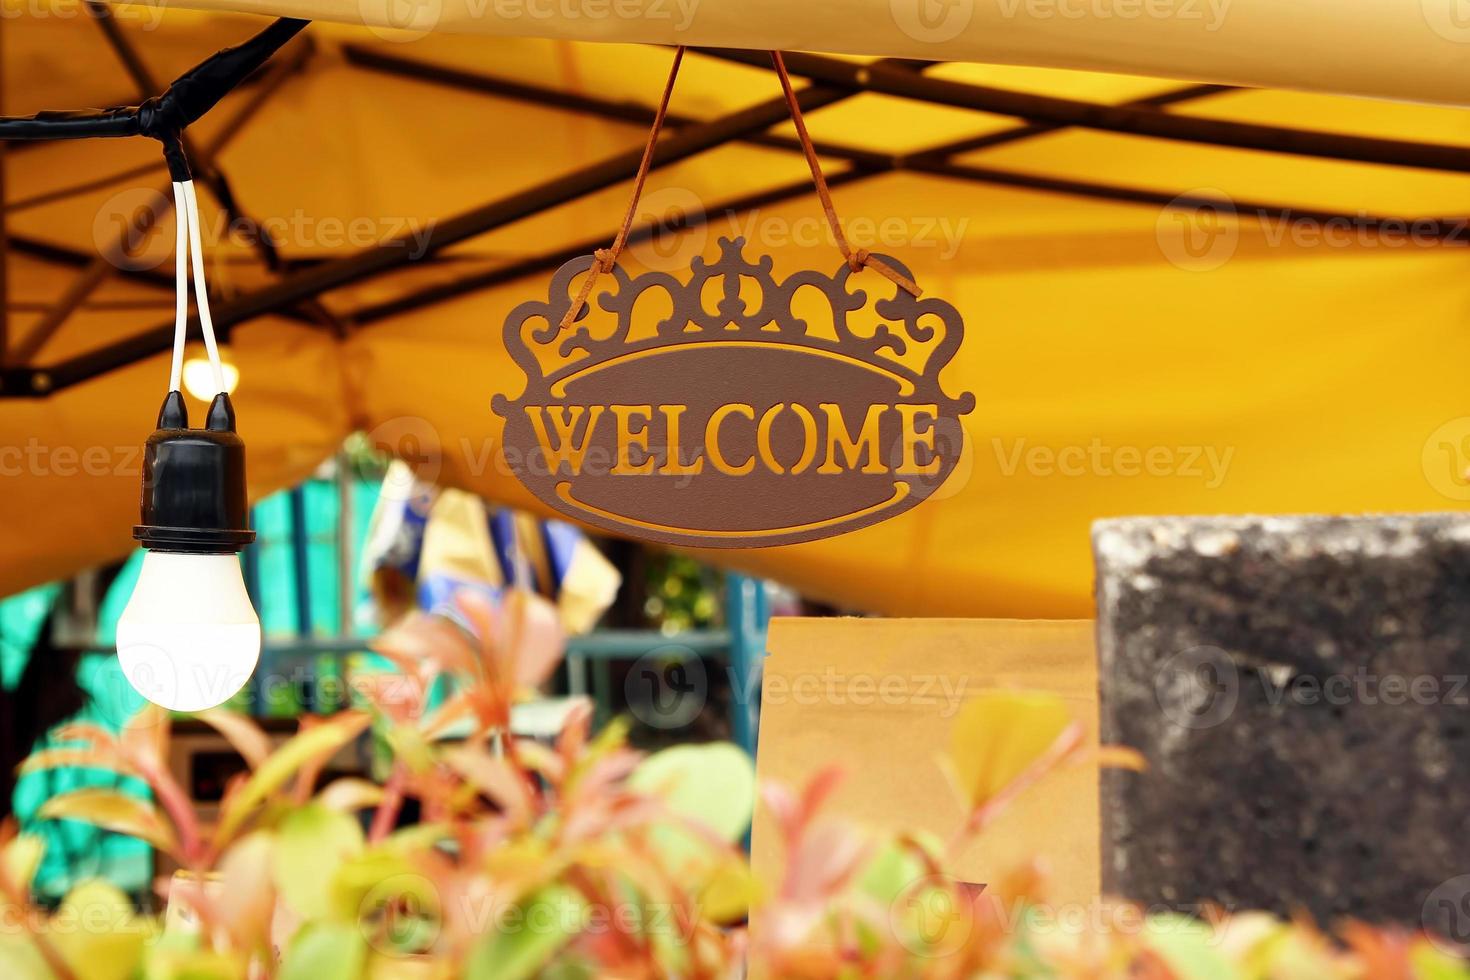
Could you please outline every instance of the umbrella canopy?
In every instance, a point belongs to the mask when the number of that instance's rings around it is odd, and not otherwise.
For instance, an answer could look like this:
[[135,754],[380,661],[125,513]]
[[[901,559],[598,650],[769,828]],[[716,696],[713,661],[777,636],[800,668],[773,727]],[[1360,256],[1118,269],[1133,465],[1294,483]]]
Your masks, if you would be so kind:
[[[853,244],[901,258],[929,293],[951,300],[967,317],[967,341],[942,378],[948,391],[975,391],[966,460],[936,497],[893,521],[824,542],[711,556],[847,605],[896,614],[1082,616],[1090,611],[1089,522],[1118,514],[1445,509],[1469,499],[1470,424],[1462,400],[1470,284],[1464,275],[1470,120],[1457,108],[1046,68],[791,55],[811,127]],[[501,323],[514,305],[540,295],[559,262],[611,241],[671,54],[662,47],[315,24],[188,132],[200,180],[214,311],[241,379],[235,397],[255,495],[298,481],[358,428],[414,464],[422,476],[516,506],[536,507],[498,455],[501,424],[488,402],[524,382],[500,344]],[[141,139],[12,146],[4,157],[6,335],[0,385],[0,591],[12,591],[126,552],[136,515],[141,446],[163,395],[172,322],[172,213],[159,146]],[[771,73],[758,52],[691,52],[680,75],[662,155],[644,197],[626,268],[678,271],[740,234],[781,273],[839,265]],[[84,6],[0,20],[3,113],[136,102],[209,53],[261,29],[259,16],[125,6],[100,22]],[[1349,57],[1289,77],[1258,74],[1269,53],[1226,73],[1227,44],[1203,47],[1197,71],[1160,58],[1154,24],[1137,26],[1136,72],[1323,86],[1426,100],[1444,57],[1433,30],[1413,48],[1382,44],[1383,67]],[[697,20],[703,44],[798,43],[835,50],[916,55],[876,17],[827,15],[828,44],[790,3],[767,19],[707,0]],[[1100,64],[1055,53],[1079,39],[1060,19],[1054,30],[1031,24],[1052,54],[1016,44],[1004,60]],[[368,6],[300,4],[289,12],[383,23]],[[987,56],[974,29],[926,56]],[[522,33],[574,35],[594,28],[554,18]],[[1369,44],[1368,13],[1333,27]],[[442,27],[481,30],[445,2]],[[607,37],[670,40],[617,22]],[[1438,101],[1465,101],[1463,71]]]

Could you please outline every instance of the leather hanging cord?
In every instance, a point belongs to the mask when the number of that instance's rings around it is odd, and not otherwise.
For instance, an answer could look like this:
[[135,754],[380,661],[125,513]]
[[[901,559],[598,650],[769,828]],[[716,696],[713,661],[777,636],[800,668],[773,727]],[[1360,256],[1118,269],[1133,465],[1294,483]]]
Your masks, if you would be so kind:
[[916,297],[923,295],[920,287],[911,279],[869,253],[867,249],[853,249],[847,240],[833,202],[788,75],[782,55],[779,51],[771,51],[771,57],[782,87],[784,95],[820,200],[838,248],[846,259],[850,270],[855,273],[866,267],[870,267]]
[[595,260],[572,304],[562,318],[559,329],[565,331],[577,318],[585,306],[599,276],[611,271],[626,243],[636,213],[639,200],[650,169],[654,152],[666,114],[668,105],[685,50],[682,45],[676,48],[665,88],[653,121],[647,144],[636,175],[633,192],[619,230],[610,248],[597,250],[594,254]]
[[[855,273],[869,266],[917,298],[923,291],[914,281],[862,248],[853,249],[847,240],[838,216],[780,52],[772,51],[771,56],[819,198],[836,242],[851,271]],[[618,232],[610,248],[596,250],[594,260],[574,300],[561,319],[559,330],[564,331],[581,315],[600,275],[610,272],[626,244],[651,164],[685,48],[681,45],[676,49],[666,85],[653,121],[647,144],[636,175],[633,192]]]

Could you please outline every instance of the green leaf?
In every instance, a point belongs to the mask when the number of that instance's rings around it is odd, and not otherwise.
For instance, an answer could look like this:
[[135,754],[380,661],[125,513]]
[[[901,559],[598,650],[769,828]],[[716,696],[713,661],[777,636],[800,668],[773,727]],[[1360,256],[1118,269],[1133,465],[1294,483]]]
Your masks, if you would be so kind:
[[277,980],[360,980],[367,960],[368,949],[365,939],[354,925],[341,923],[312,923],[303,927],[292,940],[283,959]]
[[44,856],[45,848],[45,838],[31,834],[21,834],[11,841],[0,854],[0,866],[8,883],[23,893],[28,890]]
[[390,907],[400,912],[407,910],[416,915],[437,919],[442,913],[441,896],[433,881],[426,875],[412,853],[382,844],[344,861],[332,877],[329,892],[332,914],[342,921],[368,922]]
[[1413,975],[1419,980],[1470,980],[1470,964],[1440,951],[1426,941],[1421,941],[1414,946],[1410,953],[1410,959],[1413,969]]
[[84,788],[49,799],[39,810],[38,815],[43,819],[75,819],[109,830],[141,839],[158,849],[177,856],[180,849],[173,831],[151,804],[139,798],[104,788]]
[[9,980],[53,980],[53,975],[34,943],[24,934],[0,935],[0,975]]
[[473,948],[466,962],[464,980],[527,980],[537,975],[580,930],[585,906],[579,893],[567,886],[552,886],[538,892],[533,898],[518,907],[518,914],[499,916],[494,924],[497,931],[485,935]]
[[983,806],[1046,754],[1073,723],[1067,705],[1061,698],[1048,693],[1021,691],[990,691],[978,696],[964,704],[951,730],[950,758],[965,804],[972,809]]
[[24,774],[59,768],[77,768],[127,772],[127,767],[121,764],[120,756],[112,749],[88,747],[60,747],[42,750],[31,754],[21,765],[19,772]]
[[268,937],[278,898],[273,873],[273,858],[277,838],[272,831],[258,830],[242,836],[221,857],[216,865],[219,873],[219,888],[213,904],[219,918],[228,929],[240,948],[251,948]]
[[857,885],[862,892],[884,907],[889,906],[900,898],[909,888],[929,874],[929,866],[915,848],[922,847],[929,855],[937,857],[943,853],[943,842],[934,834],[919,831],[914,842],[907,845],[896,839],[887,840],[874,855],[858,880]]
[[695,745],[681,745],[658,752],[645,759],[628,779],[630,787],[662,798],[675,814],[701,823],[732,843],[741,839],[749,825],[755,798],[755,771],[749,757],[740,747],[726,741]]
[[1237,975],[1229,960],[1217,945],[1214,930],[1197,920],[1183,915],[1165,913],[1150,916],[1146,922],[1145,937],[1147,945],[1163,959],[1177,980],[1235,980]]
[[247,980],[247,967],[242,954],[234,955],[203,950],[161,949],[156,947],[148,957],[141,976],[142,980]]
[[216,838],[217,843],[230,840],[254,808],[286,784],[302,766],[322,755],[329,755],[358,736],[368,725],[370,718],[364,713],[348,712],[303,730],[286,742],[258,767],[238,793],[226,800]]
[[684,821],[699,823],[732,845],[742,837],[749,823],[755,795],[754,768],[744,751],[730,743],[675,746],[646,758],[628,779],[629,787],[662,799],[675,819],[652,826],[647,840],[665,870],[677,876],[690,891],[706,896],[716,905],[722,918],[736,916],[738,904],[751,898],[750,890],[729,873],[729,854]]
[[83,928],[55,930],[51,937],[78,980],[128,980],[135,975],[141,965],[148,935],[144,922],[138,919],[130,899],[114,886],[98,879],[80,884],[69,893],[61,905],[60,920],[81,923]]
[[245,760],[251,769],[259,768],[269,756],[271,747],[270,737],[250,717],[222,708],[216,707],[194,712],[194,718],[209,725],[228,741],[231,745]]
[[288,905],[305,919],[324,918],[331,912],[330,891],[333,878],[344,862],[362,852],[364,844],[362,828],[353,817],[318,804],[309,804],[288,813],[278,827],[272,851],[273,877],[278,890]]
[[317,793],[316,801],[327,808],[344,812],[350,812],[378,806],[382,801],[384,794],[382,787],[367,780],[354,777],[343,777],[335,780]]

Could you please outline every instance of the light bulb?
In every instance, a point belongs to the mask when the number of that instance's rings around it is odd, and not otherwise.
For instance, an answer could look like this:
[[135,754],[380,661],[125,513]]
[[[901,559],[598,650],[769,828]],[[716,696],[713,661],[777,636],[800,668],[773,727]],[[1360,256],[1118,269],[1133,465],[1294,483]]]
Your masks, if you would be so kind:
[[191,554],[151,551],[145,553],[138,583],[117,625],[117,650],[122,671],[131,686],[146,699],[170,710],[191,712],[217,706],[230,699],[245,686],[257,665],[261,646],[260,625],[244,585],[239,560],[235,554]]
[[[207,358],[193,357],[184,361],[181,375],[184,388],[192,397],[205,402],[210,402],[218,391],[212,365]],[[233,394],[237,388],[240,377],[240,371],[232,362],[224,361],[221,366],[226,393]]]
[[175,711],[197,711],[223,704],[245,686],[258,662],[261,644],[259,621],[247,595],[237,554],[256,537],[248,525],[244,444],[236,432],[234,412],[227,394],[220,391],[210,404],[204,429],[190,429],[182,393],[169,392],[144,452],[140,523],[133,533],[146,550],[138,582],[117,626],[117,649],[122,672],[133,688],[149,701]]

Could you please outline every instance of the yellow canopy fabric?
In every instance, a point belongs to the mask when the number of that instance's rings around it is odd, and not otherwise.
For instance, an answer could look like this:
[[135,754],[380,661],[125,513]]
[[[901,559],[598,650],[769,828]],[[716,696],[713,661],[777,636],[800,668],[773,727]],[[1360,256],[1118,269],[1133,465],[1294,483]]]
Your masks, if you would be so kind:
[[[1169,208],[903,171],[843,183],[833,194],[856,244],[902,258],[928,292],[954,302],[967,317],[967,342],[943,378],[948,391],[974,391],[967,462],[933,500],[888,523],[820,543],[709,555],[845,606],[893,614],[1076,617],[1091,611],[1090,521],[1136,513],[1419,511],[1460,507],[1469,498],[1470,428],[1463,376],[1470,355],[1468,255],[1414,224],[1369,228],[1369,217],[1440,218],[1466,213],[1470,177],[1065,129],[963,154],[958,163],[1024,176],[1225,197],[1234,209]],[[202,191],[216,308],[310,264],[352,253],[642,144],[645,128],[529,99],[462,91],[364,68],[363,50],[646,107],[656,99],[670,53],[651,47],[431,34],[403,44],[359,28],[318,25],[303,65],[238,132],[226,122],[253,94],[237,92],[190,132],[201,147],[230,136],[217,159],[244,210],[270,227],[288,268],[270,273]],[[234,328],[228,356],[242,371],[236,401],[254,495],[300,480],[356,428],[415,462],[423,476],[517,506],[536,507],[497,456],[500,423],[488,403],[523,382],[499,343],[502,319],[519,301],[544,296],[551,269],[379,319],[356,317],[364,307],[501,269],[584,240],[610,240],[629,193],[626,182],[463,242],[427,259]],[[53,578],[127,551],[137,511],[137,455],[164,394],[166,357],[160,354],[41,399],[0,399],[0,594]],[[128,217],[168,183],[157,146],[140,139],[26,147],[5,155],[11,354]],[[625,252],[626,268],[682,270],[697,253],[713,259],[719,237],[741,234],[783,274],[840,263],[811,194],[731,215],[721,202],[807,177],[801,157],[778,147],[731,143],[652,174],[641,217],[703,210],[710,219],[681,238],[661,237]],[[7,114],[131,101],[139,97],[94,25],[79,17],[0,19],[0,105]],[[1470,146],[1470,123],[1463,111],[1314,94],[1239,89],[1178,107],[1191,115]],[[166,212],[130,270],[113,272],[35,356],[42,367],[172,322],[172,223]],[[815,140],[904,153],[1016,126],[1016,120],[862,94],[808,117]],[[156,24],[119,22],[161,80],[262,26],[259,18],[167,10]],[[1144,77],[951,63],[931,70],[941,77],[1114,104],[1179,87]],[[690,54],[671,108],[679,115],[706,120],[777,95],[770,73]],[[1288,221],[1258,217],[1256,202],[1289,208]]]
[[846,54],[1066,68],[1372,96],[1445,104],[1470,104],[1470,74],[1466,73],[1470,25],[1459,0],[1354,0],[1350,3],[1290,3],[1279,0],[808,0],[185,0],[184,6],[208,10],[240,11],[366,25],[384,37],[401,40],[436,32],[591,41],[840,52]]

